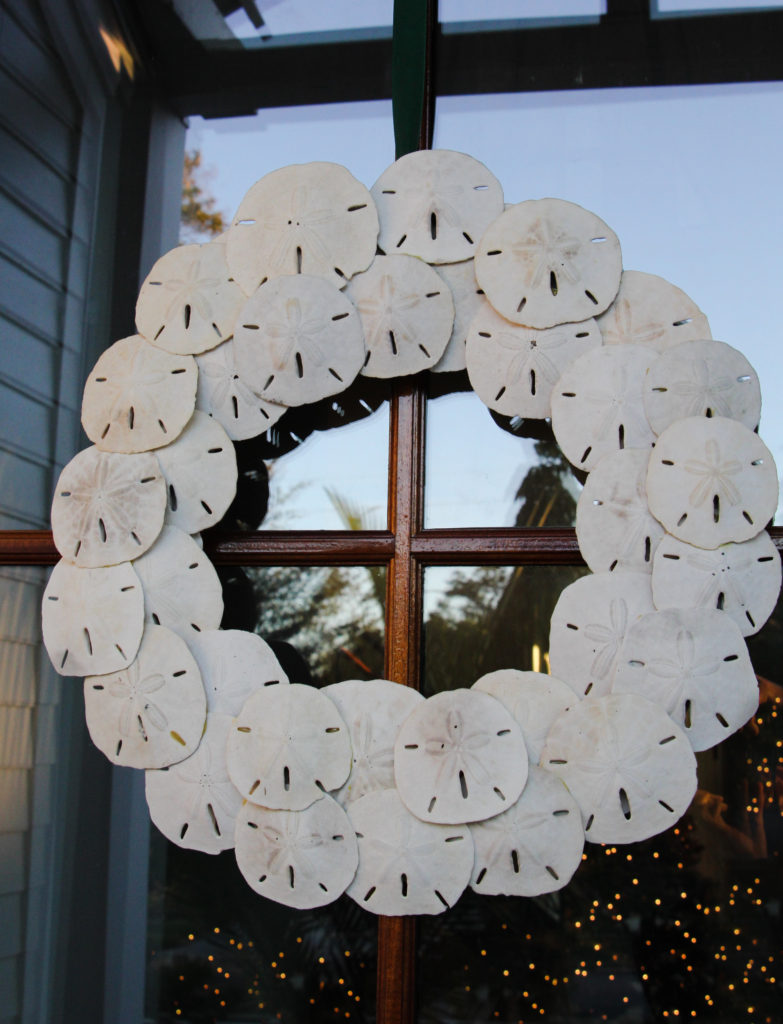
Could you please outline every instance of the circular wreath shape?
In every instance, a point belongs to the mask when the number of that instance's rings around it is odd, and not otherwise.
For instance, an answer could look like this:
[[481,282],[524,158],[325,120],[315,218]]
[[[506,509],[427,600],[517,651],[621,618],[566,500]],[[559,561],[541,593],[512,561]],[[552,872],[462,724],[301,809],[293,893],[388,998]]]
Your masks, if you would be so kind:
[[[756,393],[757,376],[741,355],[711,337],[706,317],[686,294],[657,276],[622,270],[619,240],[600,218],[563,199],[531,200],[504,209],[496,178],[473,157],[437,150],[403,157],[368,190],[345,169],[320,162],[278,169],[251,188],[228,232],[214,242],[172,250],[150,270],[137,307],[137,337],[117,341],[101,356],[84,389],[83,422],[97,454],[77,455],[58,480],[53,511],[61,556],[43,597],[43,639],[57,672],[89,674],[89,700],[112,700],[108,753],[132,749],[134,764],[145,768],[153,821],[172,842],[211,854],[234,847],[249,885],[263,896],[296,908],[318,907],[346,893],[373,913],[432,914],[448,910],[466,888],[532,897],[569,884],[585,841],[623,844],[664,831],[685,812],[697,787],[694,753],[744,725],[758,704],[744,640],[732,616],[755,632],[771,612],[781,581],[780,559],[764,529],[776,510],[778,478],[772,457],[756,433],[758,407],[726,400],[727,393]],[[523,418],[549,419],[571,462],[590,474],[577,511],[577,538],[593,573],[564,589],[553,616],[549,653],[558,678],[507,668],[500,684],[439,693],[427,701],[390,680],[346,681],[319,691],[289,679],[266,644],[253,633],[217,629],[220,607],[206,558],[189,535],[220,519],[237,489],[232,439],[260,436],[287,410],[346,390],[358,374],[400,376],[432,365],[446,346],[450,367],[465,368],[486,405]],[[682,371],[662,343],[661,291],[687,310],[689,364]],[[185,742],[177,708],[184,672],[204,693]],[[704,654],[724,622],[733,641],[721,657]],[[638,642],[643,619],[660,631],[655,643]],[[438,308],[438,350],[423,352]],[[742,700],[733,699],[737,663],[744,664]],[[683,413],[671,422],[652,412],[664,404]],[[421,286],[385,271],[399,263]],[[565,828],[570,856],[553,857]],[[619,329],[595,332],[594,314]],[[704,706],[720,724],[704,730]],[[261,256],[247,243],[263,238]]]

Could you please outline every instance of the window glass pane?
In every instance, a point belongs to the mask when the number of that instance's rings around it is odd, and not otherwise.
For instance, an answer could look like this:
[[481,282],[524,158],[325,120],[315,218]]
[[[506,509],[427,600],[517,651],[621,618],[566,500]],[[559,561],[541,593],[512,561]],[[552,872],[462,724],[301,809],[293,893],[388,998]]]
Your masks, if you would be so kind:
[[480,23],[486,21],[504,20],[525,21],[550,21],[563,18],[585,20],[596,19],[606,12],[606,0],[488,0],[479,7],[471,0],[440,0],[438,7],[439,21],[445,25],[455,22]]
[[583,567],[524,566],[444,567],[427,567],[424,577],[424,630],[422,690],[428,696],[440,691],[470,686],[482,675],[498,669],[511,668],[548,672],[548,644],[551,613],[562,589],[588,571]]
[[[653,1021],[697,1019],[732,1024],[744,1019],[771,1023],[778,1020],[781,917],[780,855],[783,847],[781,767],[783,677],[780,672],[783,601],[763,631],[749,642],[761,689],[760,709],[750,723],[721,745],[697,755],[699,788],[689,810],[675,828],[644,842],[619,846],[586,845],[584,860],[568,887],[540,898],[479,897],[467,889],[454,909],[439,917],[421,917],[418,926],[418,1024],[484,1021],[556,1020],[573,1024],[598,1020],[640,1024]],[[462,607],[461,620],[472,633],[474,646],[493,652],[491,625],[505,615],[528,631],[529,603],[515,599],[505,604],[517,569],[440,570],[429,580],[428,645],[437,608]],[[495,657],[492,653],[464,674],[454,667],[461,685],[469,684],[476,672],[511,664],[527,669],[530,660]],[[430,663],[427,678],[430,690],[448,686]],[[487,585],[481,602],[481,575],[498,574],[500,585]],[[425,654],[426,663],[445,656],[441,647]],[[552,581],[574,570],[548,569]],[[457,666],[468,647],[453,658]]]
[[46,571],[37,567],[0,567],[0,919],[3,923],[0,947],[0,986],[3,1021],[48,1020],[55,1012],[53,991],[47,979],[55,964],[58,913],[62,913],[61,901],[68,885],[63,846],[67,815],[72,815],[76,795],[70,788],[69,759],[78,745],[70,732],[80,697],[80,682],[58,677],[41,647],[40,606]]
[[274,646],[286,645],[297,653],[296,667],[288,673],[292,682],[306,682],[321,687],[344,679],[379,678],[383,676],[386,567],[338,566],[308,567],[280,566],[221,568],[226,610],[222,628],[239,628],[257,632]]
[[[236,867],[233,850],[212,857],[177,847],[165,840],[153,827],[150,854],[150,888],[146,1011],[150,1020],[249,1021],[259,1022],[349,1020],[368,1023],[375,1020],[376,949],[377,920],[345,896],[325,907],[308,911],[292,910],[254,894]],[[274,648],[292,682],[305,682],[320,686],[345,679],[369,679],[383,676],[385,568],[337,567],[232,568],[222,571],[226,606],[225,628],[256,629]]]
[[783,119],[783,85],[776,83],[650,88],[439,98],[435,145],[470,152],[483,161],[502,182],[509,203],[540,196],[561,196],[596,212],[619,234],[625,267],[661,275],[686,291],[708,316],[714,337],[740,348],[759,372],[765,399],[759,431],[779,464],[783,464],[783,408],[773,399],[780,374],[778,351],[772,339],[776,333],[780,225],[783,221],[783,197],[777,183],[778,169],[783,163],[783,137],[767,128]]
[[559,450],[548,422],[507,417],[492,413],[470,388],[466,374],[431,374],[429,379],[430,397],[427,407],[426,440],[425,528],[528,526],[560,526],[573,524],[583,475],[574,470]]
[[[388,443],[388,382],[360,377],[346,392],[308,406],[291,409],[263,436],[236,444],[240,475],[237,500],[223,523],[228,529],[380,529],[386,526]],[[186,165],[203,211],[209,211],[215,233],[227,227],[247,189],[264,174],[287,164],[319,160],[345,163],[358,179],[370,185],[394,155],[390,103],[361,103],[267,110],[253,117],[209,120],[192,118],[186,141]],[[207,241],[211,235],[191,215],[183,220],[183,238],[189,241]]]
[[319,33],[383,27],[391,28],[393,15],[393,0],[332,0],[327,4],[314,4],[309,0],[273,0],[256,5],[263,17],[251,19],[248,15],[249,4],[236,4],[236,10],[226,16],[225,21],[234,35],[248,42],[255,39],[266,41],[282,35]]
[[783,7],[779,0],[651,0],[651,10],[654,15],[658,13],[664,15],[686,13],[708,14],[713,13],[749,12],[758,10]]
[[[310,0],[257,0],[253,3],[226,3],[218,5],[227,13],[222,14],[210,4],[193,4],[191,0],[173,0],[174,9],[184,24],[195,38],[214,43],[238,39],[248,46],[270,44],[281,37],[333,33],[344,34],[383,28],[390,35],[393,18],[393,0],[332,0],[327,4],[315,4]],[[490,0],[479,8],[467,0],[441,0],[438,12],[439,21],[443,24],[483,22],[505,20],[538,22],[564,18],[584,20],[596,19],[606,11],[606,0]]]
[[316,160],[342,163],[359,180],[370,188],[383,169],[395,159],[391,100],[349,103],[263,109],[253,116],[207,119],[191,116],[186,137],[186,150],[200,154],[201,183],[207,196],[215,199],[215,209],[222,213],[227,227],[246,191],[262,176],[285,165]]
[[222,522],[223,529],[384,529],[386,525],[389,429],[388,383],[361,378],[347,392],[311,405],[290,409],[269,431],[257,438],[235,443],[239,474],[236,499]]

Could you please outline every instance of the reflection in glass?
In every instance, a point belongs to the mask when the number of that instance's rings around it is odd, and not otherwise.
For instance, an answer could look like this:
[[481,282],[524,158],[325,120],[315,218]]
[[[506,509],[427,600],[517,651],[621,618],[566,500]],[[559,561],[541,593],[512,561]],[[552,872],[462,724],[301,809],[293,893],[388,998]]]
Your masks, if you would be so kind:
[[512,668],[527,671],[548,672],[549,625],[552,612],[562,589],[587,571],[584,567],[520,566],[488,566],[484,567],[429,567],[424,572],[424,629],[422,690],[427,697],[439,691],[471,686],[482,675],[499,669]]
[[561,453],[547,421],[504,417],[490,411],[470,389],[466,373],[455,374],[430,374],[426,432],[425,504],[425,528],[530,526],[537,527],[573,525],[581,478]]
[[[780,122],[783,105],[782,82],[711,84],[438,97],[435,147],[468,152],[487,165],[503,184],[507,203],[543,196],[561,196],[599,214],[617,233],[621,241],[624,267],[660,275],[686,292],[707,315],[713,336],[741,350],[761,377],[764,402],[759,433],[780,466],[783,462],[783,405],[771,399],[780,384],[779,350],[770,342],[777,319],[778,260],[781,193],[775,182],[783,157],[783,135],[762,128]],[[537,139],[520,162],[518,149],[508,139]],[[726,7],[732,0],[698,0],[699,6]],[[697,0],[668,0],[667,7],[695,6]],[[733,7],[759,6],[752,0],[734,0]],[[748,305],[737,298],[752,293],[758,300]],[[733,254],[729,265],[724,257],[728,238]],[[704,153],[712,154],[706,169]],[[611,134],[602,130],[610,122]]]
[[[377,920],[344,895],[333,904],[310,911],[291,910],[254,894],[238,871],[232,850],[212,857],[170,845],[154,828],[151,843],[147,992],[147,1018],[157,1022],[185,1020],[200,1024],[216,1021],[290,1022],[294,1024],[339,1020],[370,1022],[375,1020],[376,946]],[[344,679],[369,679],[383,676],[385,568],[331,567],[230,568],[224,572],[225,628],[255,629],[272,645],[291,680],[321,686]]]
[[68,759],[74,757],[78,742],[69,731],[81,699],[81,683],[55,674],[41,642],[40,605],[47,574],[42,568],[1,566],[0,571],[0,919],[2,926],[0,949],[0,1017],[7,1021],[48,1020],[56,1013],[48,977],[56,958],[58,916],[71,909],[64,904],[69,886],[55,882],[63,877],[63,844],[67,825],[73,821],[76,793],[72,793]]
[[255,567],[244,570],[250,583],[256,610],[256,630],[271,643],[283,642],[292,645],[306,664],[309,677],[306,681],[322,686],[345,679],[379,678],[383,676],[385,587],[386,571],[384,567]]
[[294,529],[382,529],[386,527],[389,382],[359,378],[345,393],[308,405],[289,409],[273,427],[259,437],[235,443],[239,474],[236,498],[220,525],[223,530]]
[[729,13],[783,7],[779,0],[652,0],[651,7],[652,16],[690,13],[699,14],[714,14],[720,12]]
[[[450,914],[419,920],[417,976],[420,1024],[484,1021],[518,1022],[542,1019],[567,1024],[600,1021],[646,1024],[653,1021],[698,1019],[732,1024],[745,1019],[772,1024],[780,1019],[781,853],[783,849],[783,679],[780,674],[783,600],[761,634],[748,640],[760,684],[760,707],[751,722],[721,745],[697,755],[699,788],[689,811],[674,828],[645,842],[620,846],[587,845],[581,867],[565,890],[537,898],[479,897],[468,889]],[[529,669],[529,660],[511,660],[515,641],[506,641],[509,658],[496,659],[490,638],[505,614],[525,632],[530,607],[511,593],[514,570],[499,570],[492,604],[492,586],[474,570],[449,570],[429,580],[430,623],[436,612],[469,632],[490,653],[462,674],[459,654],[448,665],[461,686],[480,673],[504,664]],[[551,579],[540,583],[546,595],[558,572],[565,584],[572,570],[550,569]],[[428,650],[425,663],[428,683],[435,668]],[[434,677],[438,687],[451,682]]]

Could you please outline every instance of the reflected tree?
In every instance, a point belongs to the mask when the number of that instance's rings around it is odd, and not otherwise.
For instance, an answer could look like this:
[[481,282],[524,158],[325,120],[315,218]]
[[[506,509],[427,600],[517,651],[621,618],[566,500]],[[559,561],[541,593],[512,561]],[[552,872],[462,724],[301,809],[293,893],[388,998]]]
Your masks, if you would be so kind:
[[[427,695],[443,690],[469,686],[485,673],[504,668],[547,671],[549,624],[552,612],[562,589],[587,570],[576,567],[529,566],[508,567],[491,566],[451,570],[444,590],[425,622],[423,689]],[[519,507],[515,525],[520,528],[543,527],[552,522],[573,522],[576,506],[570,466],[554,441],[545,436],[534,441],[538,462],[527,471],[516,492]],[[427,570],[426,582],[434,581],[443,570]]]

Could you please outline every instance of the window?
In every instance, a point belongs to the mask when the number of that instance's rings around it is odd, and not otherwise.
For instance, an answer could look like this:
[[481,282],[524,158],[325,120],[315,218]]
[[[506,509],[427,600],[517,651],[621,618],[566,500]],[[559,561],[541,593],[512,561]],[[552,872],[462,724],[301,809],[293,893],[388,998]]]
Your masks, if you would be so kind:
[[[572,886],[559,897],[528,901],[465,896],[448,916],[417,921],[371,918],[345,899],[314,914],[292,914],[251,896],[229,861],[181,851],[151,837],[148,910],[132,906],[145,882],[147,850],[138,840],[126,861],[116,856],[144,812],[138,781],[105,769],[82,790],[95,802],[90,816],[76,819],[99,874],[75,882],[75,906],[95,877],[104,896],[88,915],[91,939],[71,933],[71,960],[50,963],[52,975],[82,970],[108,902],[109,930],[131,939],[111,945],[88,1011],[68,984],[70,1019],[178,1019],[233,1019],[429,1021],[562,1019],[572,1024],[588,1020],[775,1019],[779,997],[779,871],[780,609],[752,645],[763,698],[755,724],[700,760],[700,795],[679,829],[629,849],[592,847]],[[427,375],[382,389],[360,385],[341,401],[290,414],[267,439],[240,448],[244,488],[224,532],[206,540],[223,574],[231,622],[304,648],[314,682],[382,675],[432,691],[469,683],[496,667],[545,668],[549,613],[559,591],[582,570],[571,524],[580,481],[560,457],[546,426],[492,418],[469,389],[464,375]],[[779,139],[767,127],[779,122],[783,96],[779,82],[661,85],[659,64],[647,89],[640,50],[630,49],[634,88],[447,95],[439,100],[436,145],[473,152],[500,177],[510,201],[543,194],[563,195],[599,212],[618,231],[629,266],[660,273],[692,293],[710,318],[714,334],[738,345],[760,371],[767,399],[760,431],[782,464],[783,428],[771,398],[778,371],[770,335],[777,268]],[[369,184],[392,158],[388,104],[376,99],[361,106],[274,109],[235,124],[205,121],[198,129],[206,162],[216,165],[223,190],[222,152],[240,193],[267,169],[296,160],[335,158]],[[174,60],[159,71],[162,88],[181,110],[230,114],[257,104],[256,54],[251,51],[231,71],[202,55],[200,95],[186,69],[173,81]],[[55,558],[46,536],[0,534],[0,562],[43,565]],[[39,570],[6,569],[5,621],[30,626],[27,589]],[[768,63],[750,59],[773,24],[737,14],[731,40],[761,78]],[[32,713],[11,694],[7,720],[36,717],[40,751],[52,749],[46,734],[48,684],[43,675]],[[549,60],[546,76],[577,84],[545,54],[552,38],[541,28],[537,56],[527,47],[513,83],[523,89],[526,66]],[[484,88],[514,44],[474,34],[491,56],[473,59]],[[324,89],[372,95],[375,54],[358,65],[355,82],[334,74]],[[612,3],[603,24],[570,27],[572,33],[622,33]],[[328,57],[302,77],[304,98],[317,92]],[[55,858],[47,869],[58,902],[69,870]],[[78,695],[70,692],[61,737],[78,728]],[[123,131],[126,148],[148,130],[129,118]],[[572,56],[588,37],[563,35],[563,50]],[[45,772],[23,751],[24,771],[41,782]],[[29,894],[15,901],[31,923],[36,920]],[[19,948],[4,950],[15,971],[25,929],[18,925]],[[60,832],[64,860],[73,855],[66,821]],[[466,32],[443,37],[443,47],[466,46]],[[99,759],[77,748],[85,777]],[[7,645],[36,635],[5,627]],[[359,482],[347,474],[360,456],[368,459]],[[469,64],[443,72],[470,84]],[[249,160],[259,123],[265,153]],[[135,285],[118,297],[127,320]],[[0,899],[27,891],[16,876]],[[20,991],[18,978],[6,973],[2,991]],[[299,99],[287,73],[275,85]],[[601,61],[573,58],[590,76]],[[333,604],[318,616],[307,605],[328,600]],[[146,976],[146,1009],[141,1008],[140,977]],[[267,516],[264,472],[271,465]],[[372,54],[373,41],[350,43]],[[283,157],[283,138],[298,149]],[[27,973],[28,1000],[37,976]]]

